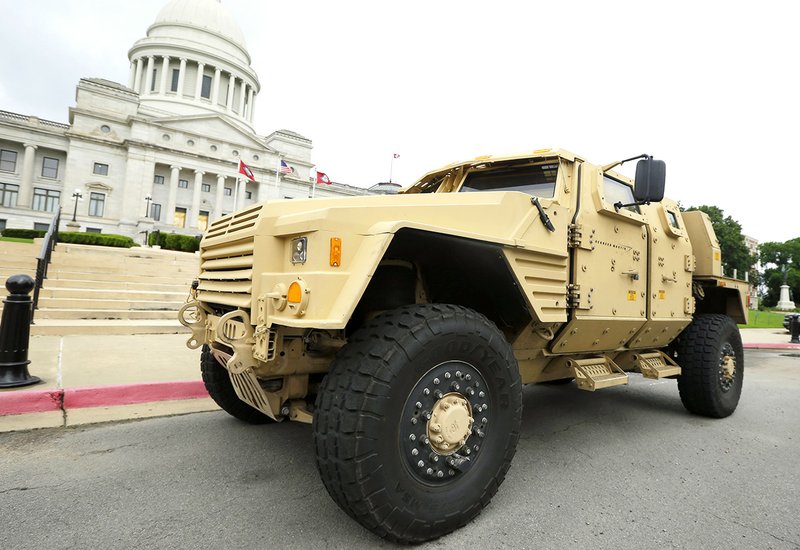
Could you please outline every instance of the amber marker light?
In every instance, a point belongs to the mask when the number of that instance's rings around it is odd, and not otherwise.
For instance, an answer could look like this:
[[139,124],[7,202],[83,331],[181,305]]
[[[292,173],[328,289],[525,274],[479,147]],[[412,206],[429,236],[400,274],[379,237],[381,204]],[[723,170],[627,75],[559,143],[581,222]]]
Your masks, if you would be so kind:
[[302,301],[302,290],[300,284],[296,281],[291,283],[287,292],[287,300],[289,303],[298,304]]
[[335,267],[340,267],[341,265],[342,242],[340,238],[336,237],[332,237],[330,240],[330,266]]

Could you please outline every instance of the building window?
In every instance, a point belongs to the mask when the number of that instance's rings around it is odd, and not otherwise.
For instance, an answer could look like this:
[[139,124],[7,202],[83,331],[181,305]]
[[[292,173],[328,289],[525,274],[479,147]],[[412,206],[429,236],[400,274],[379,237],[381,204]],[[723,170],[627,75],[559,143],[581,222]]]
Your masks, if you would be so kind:
[[202,183],[201,186],[202,193],[203,192],[210,192],[211,190],[211,185],[206,183]]
[[105,134],[109,133],[111,130],[110,126],[106,125],[102,125],[100,128],[101,132]]
[[245,198],[248,199],[252,199],[252,192],[250,191],[246,191],[245,194]]
[[87,227],[86,229],[86,233],[102,233],[102,229],[100,228],[95,228]]
[[106,176],[108,175],[108,164],[99,163],[95,162],[94,165],[93,170],[93,174],[101,175]]
[[177,92],[178,90],[178,84],[180,72],[179,69],[173,69],[172,74],[171,88],[170,88],[172,92]]
[[188,187],[188,180],[182,179],[180,179],[178,185],[179,188],[182,188],[187,189]]
[[174,225],[181,228],[185,227],[186,219],[186,215],[187,211],[186,208],[176,207],[174,215]]
[[204,75],[202,76],[201,97],[209,99],[211,94],[211,89],[212,79],[210,76]]
[[154,68],[152,72],[151,88],[150,91],[155,91],[156,87],[157,71],[158,70]]
[[224,195],[227,196],[232,196],[232,188],[228,187],[225,187],[224,190]]
[[162,205],[160,204],[152,203],[151,205],[150,216],[153,220],[158,221],[160,221],[161,215],[161,211]]
[[165,177],[162,175],[155,175],[154,178],[154,184],[156,184],[163,185],[165,181]]
[[0,206],[7,207],[16,207],[18,197],[19,185],[0,182]]
[[10,172],[14,172],[16,168],[17,156],[17,152],[8,150],[0,150],[0,170]]
[[47,223],[34,222],[34,230],[39,231],[45,231],[49,230],[50,225]]
[[0,231],[1,231],[6,228],[6,220],[4,219],[0,219]]
[[209,213],[208,211],[200,211],[198,218],[198,229],[204,231],[208,228]]
[[59,160],[54,158],[44,157],[42,165],[42,177],[56,179],[58,175],[58,168]]
[[90,216],[103,217],[105,198],[105,194],[94,192],[90,192],[89,214]]
[[60,192],[58,191],[40,188],[34,188],[34,192],[32,210],[54,212],[58,205],[60,197]]

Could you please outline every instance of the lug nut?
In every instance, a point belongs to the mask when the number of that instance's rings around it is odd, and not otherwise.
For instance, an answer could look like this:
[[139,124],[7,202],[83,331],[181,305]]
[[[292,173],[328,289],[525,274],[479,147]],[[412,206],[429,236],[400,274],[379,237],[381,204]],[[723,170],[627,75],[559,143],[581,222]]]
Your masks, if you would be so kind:
[[423,394],[427,396],[428,395],[430,394],[430,390],[427,388],[426,387],[423,391]]
[[439,472],[438,470],[436,474],[438,478],[442,478],[444,475],[443,471],[440,470]]
[[433,383],[434,385],[438,385],[440,382],[439,378],[434,378]]
[[462,374],[461,371],[456,371],[455,375],[456,375],[457,378],[462,378]]
[[[479,395],[480,398],[484,398],[485,396],[485,392],[481,391],[480,391],[478,395]],[[477,384],[476,385],[477,387]]]
[[451,374],[448,372],[447,371],[444,375],[444,378],[447,379],[451,378]]
[[415,434],[411,434],[410,433],[409,438],[411,441],[415,441],[416,440],[416,436]]
[[464,378],[466,381],[470,381],[472,377],[471,376],[470,374],[466,374]]
[[428,468],[426,471],[427,474],[429,475],[433,475],[433,470],[432,468]]
[[440,390],[436,390],[434,391],[434,395],[437,399],[441,399],[443,395],[441,391]]
[[413,456],[417,456],[419,453],[418,449],[414,448],[415,449],[412,449],[411,453]]
[[422,403],[418,401],[419,402],[416,402],[415,406],[417,409],[421,409],[422,407]]
[[417,419],[416,417],[412,417],[411,419],[411,423],[413,424],[417,424]]
[[417,463],[418,467],[423,468],[424,466],[424,462],[421,460]]

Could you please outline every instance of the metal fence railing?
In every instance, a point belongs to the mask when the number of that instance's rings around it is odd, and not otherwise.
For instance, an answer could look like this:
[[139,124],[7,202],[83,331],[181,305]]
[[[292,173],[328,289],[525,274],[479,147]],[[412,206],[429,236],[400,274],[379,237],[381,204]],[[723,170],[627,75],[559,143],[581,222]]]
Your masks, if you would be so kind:
[[47,277],[47,273],[52,253],[58,240],[58,230],[60,222],[61,210],[60,205],[56,211],[45,235],[43,245],[37,258],[37,262],[35,284],[32,304],[31,323],[33,322],[35,311],[38,307],[39,293],[44,281]]

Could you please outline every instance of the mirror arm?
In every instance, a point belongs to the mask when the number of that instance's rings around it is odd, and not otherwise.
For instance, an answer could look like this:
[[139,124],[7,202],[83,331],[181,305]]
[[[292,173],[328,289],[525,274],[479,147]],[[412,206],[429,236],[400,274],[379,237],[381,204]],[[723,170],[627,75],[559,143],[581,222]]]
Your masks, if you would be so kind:
[[601,170],[604,173],[613,168],[617,166],[633,160],[641,159],[645,159],[652,158],[652,156],[647,154],[640,154],[642,155],[635,156],[624,160],[616,161],[602,167]]

